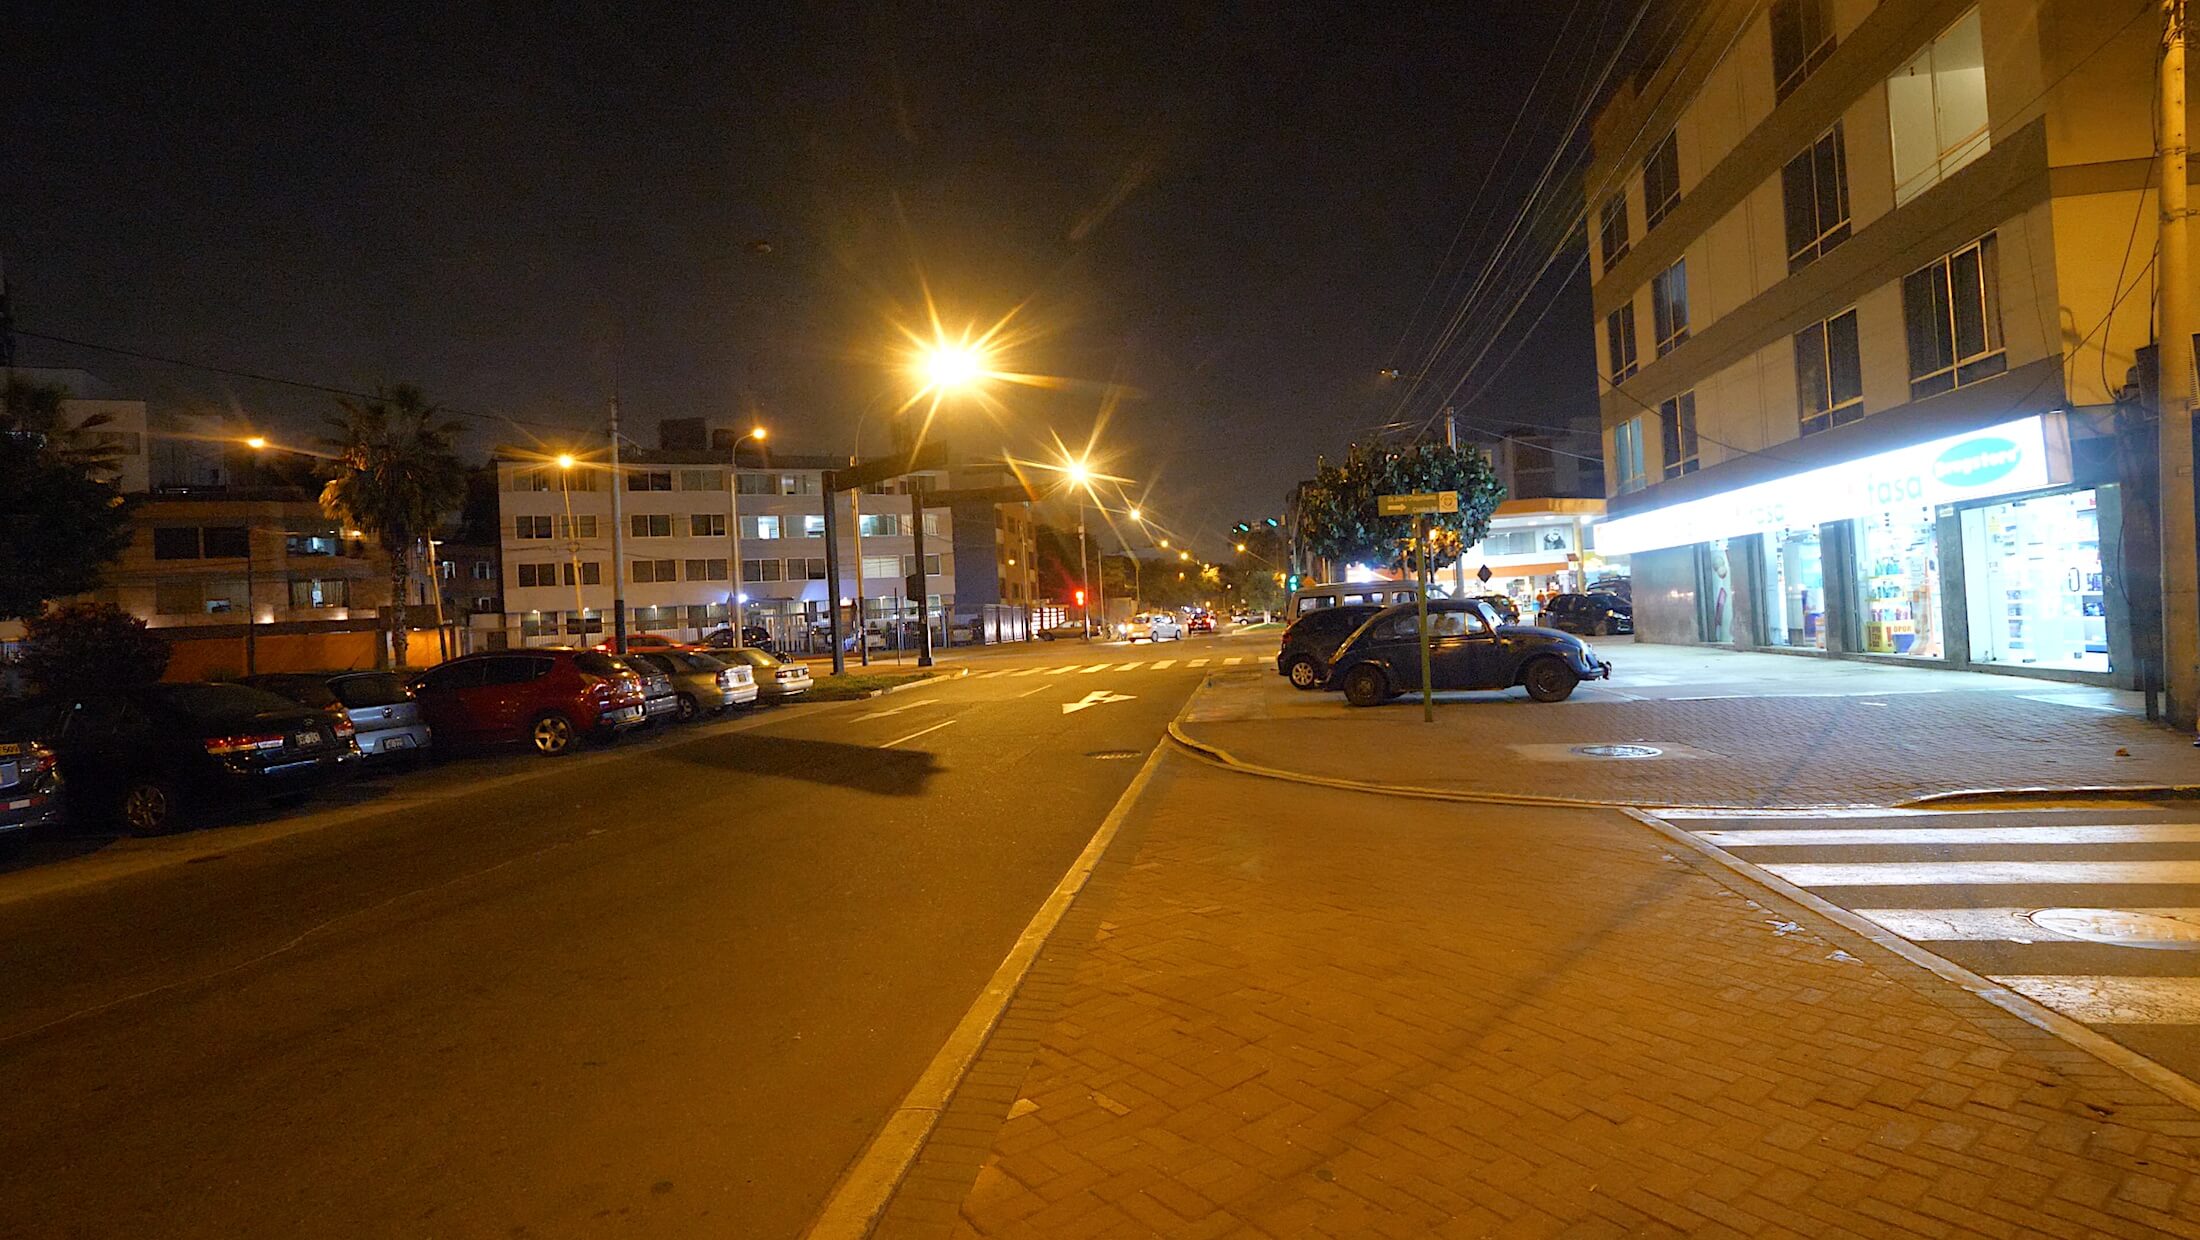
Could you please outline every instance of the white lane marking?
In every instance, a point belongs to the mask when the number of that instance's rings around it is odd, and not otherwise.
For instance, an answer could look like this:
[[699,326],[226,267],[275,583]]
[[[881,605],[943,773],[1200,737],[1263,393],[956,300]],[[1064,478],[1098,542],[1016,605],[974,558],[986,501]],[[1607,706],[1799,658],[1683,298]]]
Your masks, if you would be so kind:
[[1108,670],[1112,665],[1108,663],[1099,663],[1079,669],[1080,674],[1090,674]]
[[1135,699],[1135,695],[1115,694],[1105,690],[1096,690],[1087,694],[1081,701],[1062,704],[1062,714],[1074,713],[1098,705]]
[[907,741],[954,724],[957,720],[950,719],[930,726],[891,741],[885,742],[882,748],[895,746]]
[[1049,670],[1044,674],[1053,675],[1064,674],[1077,671],[1080,665],[1075,664],[1071,664]]
[[1239,656],[1230,656],[1223,660],[1225,666],[1236,665],[1243,662],[1243,658]]
[[972,678],[979,680],[987,680],[1012,675],[1011,671],[1004,669],[982,673]]
[[1025,677],[1043,672],[1045,669],[1037,667],[1031,667],[1017,670],[1008,674],[1014,677]]
[[1193,668],[1202,667],[1208,664],[1210,660],[1206,658],[1187,660],[1187,666]]
[[1041,692],[1044,692],[1054,687],[1051,683],[1034,687],[1022,693],[1015,695],[1015,700],[1020,700]]
[[2200,977],[1994,976],[1993,981],[2077,1020],[2100,1024],[2200,1024]]
[[[1922,909],[1896,908],[1859,908],[1854,911],[1893,932],[1916,942],[1958,941],[2059,942],[2066,938],[2030,920],[2031,907],[1985,907]],[[2146,908],[2127,911],[2200,923],[2200,908]]]
[[804,1236],[806,1240],[859,1240],[867,1235],[906,1174],[968,1070],[1047,941],[1113,841],[1147,787],[1167,747],[1158,743],[1068,871],[1035,913],[1012,948],[916,1082],[882,1124],[861,1155],[842,1176]]
[[1815,863],[1759,863],[1762,869],[1804,888],[1855,886],[1919,886],[2001,884],[2200,884],[2200,860],[2166,860],[2162,861],[2089,861],[2055,862],[2003,861],[1823,864]]
[[2158,843],[2200,843],[2200,823],[2165,823],[2159,824],[2051,826],[1779,829],[1702,830],[1695,833],[1721,847],[1915,845],[1990,844],[2029,845],[2060,845]]
[[859,722],[896,715],[913,709],[936,704],[936,700],[924,699],[872,712],[857,717],[851,722]]
[[1178,661],[1174,659],[1166,659],[1153,662],[1151,670],[1164,670],[1174,665]]
[[1134,661],[1119,665],[1114,669],[1121,672],[1134,671],[1143,665],[1143,661]]

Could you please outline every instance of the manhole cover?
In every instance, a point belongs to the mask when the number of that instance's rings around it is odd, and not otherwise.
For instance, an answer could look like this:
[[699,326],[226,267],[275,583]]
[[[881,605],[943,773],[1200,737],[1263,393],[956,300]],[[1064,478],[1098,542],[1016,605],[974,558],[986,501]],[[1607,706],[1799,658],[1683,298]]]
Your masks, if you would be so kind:
[[1653,746],[1624,744],[1574,746],[1573,752],[1584,756],[1627,759],[1641,759],[1661,756],[1662,750]]
[[2050,908],[2032,912],[2028,917],[2033,923],[2056,934],[2085,941],[2145,948],[2177,950],[2200,950],[2200,924],[2162,915],[2123,910],[2082,908]]
[[1087,756],[1099,760],[1120,760],[1134,758],[1139,756],[1138,751],[1132,750],[1102,750],[1100,751],[1088,751]]

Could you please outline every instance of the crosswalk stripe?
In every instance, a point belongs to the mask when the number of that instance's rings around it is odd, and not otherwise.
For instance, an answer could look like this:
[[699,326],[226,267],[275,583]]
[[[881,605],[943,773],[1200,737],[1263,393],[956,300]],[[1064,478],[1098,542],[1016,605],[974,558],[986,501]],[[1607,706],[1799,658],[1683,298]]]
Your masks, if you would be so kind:
[[1153,662],[1151,670],[1164,670],[1174,665],[1178,661],[1174,659],[1164,659]]
[[[1854,911],[1898,935],[1918,942],[1979,941],[2020,942],[2062,942],[2068,938],[2034,922],[2028,915],[2037,910],[2027,907],[1985,907],[1981,908],[1859,908]],[[2200,925],[2200,908],[2145,908],[2120,911],[2175,919]]]
[[1710,842],[1725,847],[1999,844],[2035,845],[2163,843],[2200,843],[2200,822],[2126,825],[1963,827],[1827,828],[1703,830],[1694,833]]
[[1080,670],[1080,674],[1090,674],[1106,670],[1112,665],[1105,662],[1084,667]]
[[1024,677],[1040,673],[1045,669],[1033,667],[1016,670],[1008,674],[1013,677]]
[[2105,1024],[2200,1024],[2200,977],[2018,976],[1996,976],[1991,980],[2080,1021]]
[[1013,674],[1011,671],[1004,669],[991,671],[979,674],[973,677],[973,679],[980,680],[988,680],[1003,677]]
[[1144,661],[1134,661],[1122,664],[1116,667],[1116,671],[1130,671],[1135,670],[1142,666]]
[[2200,860],[2036,862],[2038,861],[1989,861],[1886,863],[1760,863],[1763,869],[1800,887],[1979,885],[1983,884],[2200,884]]
[[1208,664],[1209,659],[1205,658],[1191,659],[1187,662],[1187,666],[1193,668],[1202,667]]
[[1077,671],[1080,666],[1076,664],[1072,664],[1052,669],[1045,674],[1054,675],[1064,674]]
[[1238,656],[1231,656],[1224,659],[1224,666],[1237,665],[1243,661],[1242,657]]

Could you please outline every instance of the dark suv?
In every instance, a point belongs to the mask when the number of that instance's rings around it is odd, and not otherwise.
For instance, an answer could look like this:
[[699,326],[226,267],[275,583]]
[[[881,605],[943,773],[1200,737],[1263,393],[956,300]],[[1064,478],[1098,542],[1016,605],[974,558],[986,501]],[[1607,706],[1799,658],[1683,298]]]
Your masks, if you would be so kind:
[[1284,632],[1276,664],[1278,672],[1289,680],[1294,687],[1303,690],[1319,690],[1328,679],[1330,658],[1341,644],[1366,620],[1384,609],[1380,604],[1349,604],[1306,612]]
[[1616,594],[1600,592],[1559,594],[1546,603],[1539,619],[1543,626],[1571,633],[1598,636],[1633,633],[1632,604]]
[[444,663],[419,676],[411,685],[425,718],[439,742],[478,745],[524,742],[543,755],[559,755],[572,750],[584,736],[611,736],[644,723],[644,697],[640,678],[613,656],[563,648],[470,654]]

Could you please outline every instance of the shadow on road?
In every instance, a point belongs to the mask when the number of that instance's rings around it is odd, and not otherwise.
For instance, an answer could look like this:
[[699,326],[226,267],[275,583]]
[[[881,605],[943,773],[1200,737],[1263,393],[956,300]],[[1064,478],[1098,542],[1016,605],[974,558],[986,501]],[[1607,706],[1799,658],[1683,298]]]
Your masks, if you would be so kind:
[[723,771],[790,778],[888,796],[921,796],[928,779],[942,770],[935,755],[921,751],[885,749],[815,740],[745,734],[728,736],[712,744],[692,744],[668,751],[666,756],[690,764]]

